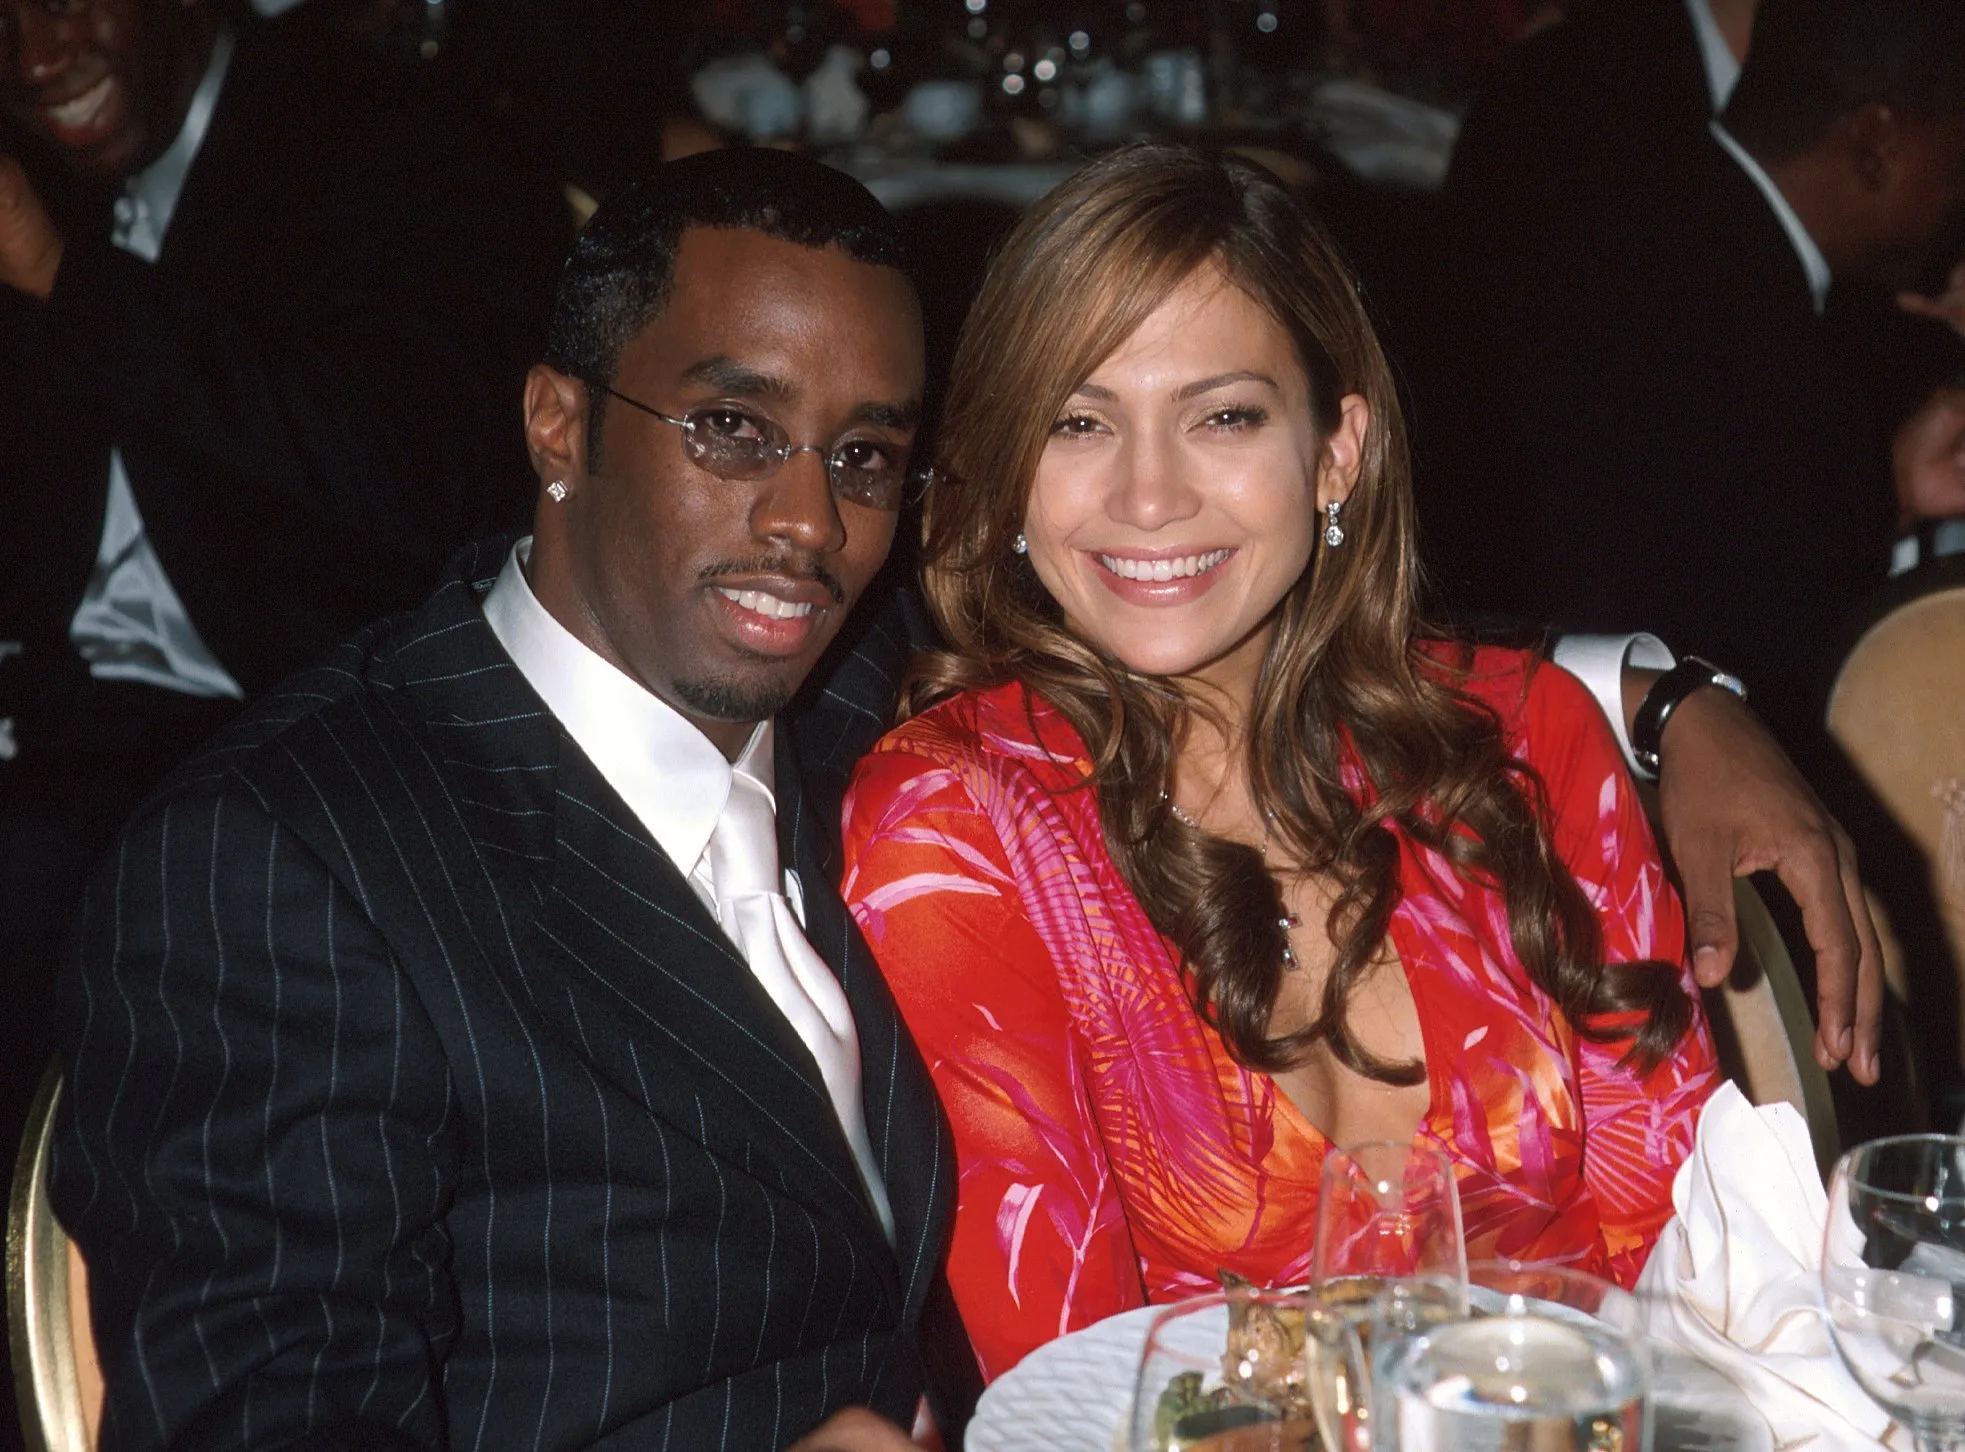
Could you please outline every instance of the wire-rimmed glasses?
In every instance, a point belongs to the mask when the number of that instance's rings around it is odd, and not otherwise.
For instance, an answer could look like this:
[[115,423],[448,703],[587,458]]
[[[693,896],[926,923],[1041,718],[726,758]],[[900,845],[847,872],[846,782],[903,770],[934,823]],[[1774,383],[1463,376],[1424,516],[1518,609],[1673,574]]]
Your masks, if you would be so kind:
[[696,405],[677,417],[604,385],[605,394],[682,431],[685,456],[708,472],[725,480],[751,482],[772,476],[798,453],[810,452],[821,456],[835,496],[879,510],[892,511],[920,496],[932,478],[932,470],[910,472],[910,449],[882,438],[850,433],[828,445],[793,444],[781,426],[768,416],[725,401]]

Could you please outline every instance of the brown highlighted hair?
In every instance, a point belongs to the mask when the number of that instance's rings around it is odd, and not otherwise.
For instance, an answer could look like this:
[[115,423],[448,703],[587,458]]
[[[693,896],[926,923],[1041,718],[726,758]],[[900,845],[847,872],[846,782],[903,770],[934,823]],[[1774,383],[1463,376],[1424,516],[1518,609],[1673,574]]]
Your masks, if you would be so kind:
[[[1467,652],[1419,625],[1410,462],[1394,383],[1350,271],[1321,227],[1271,174],[1237,157],[1145,143],[1112,153],[1076,174],[1027,212],[996,255],[958,344],[925,529],[925,588],[949,649],[919,663],[907,707],[915,711],[952,692],[1016,679],[1059,710],[1087,743],[1108,849],[1154,924],[1182,949],[1194,1001],[1241,1063],[1272,1073],[1297,1063],[1321,1040],[1349,1068],[1387,1082],[1418,1082],[1423,1066],[1386,1062],[1362,1050],[1347,1027],[1348,997],[1384,944],[1399,893],[1397,832],[1440,853],[1467,879],[1499,886],[1518,958],[1582,1036],[1605,1042],[1630,1034],[1600,1016],[1636,1010],[1646,1015],[1630,1057],[1644,1068],[1663,1060],[1691,1023],[1691,1004],[1666,964],[1603,965],[1599,923],[1550,841],[1540,779],[1511,755],[1495,714],[1451,683]],[[1344,510],[1344,547],[1322,547],[1280,605],[1246,725],[1245,768],[1257,806],[1272,813],[1280,855],[1337,889],[1328,927],[1338,951],[1315,1021],[1289,1036],[1268,1033],[1284,970],[1280,885],[1255,849],[1207,835],[1174,818],[1166,795],[1192,706],[1173,681],[1138,674],[1065,629],[1060,612],[1012,544],[1050,428],[1072,392],[1195,270],[1212,263],[1287,329],[1306,374],[1319,434],[1335,428],[1343,396],[1362,394],[1372,414],[1358,478]],[[1364,802],[1341,776],[1347,765],[1364,771]]]

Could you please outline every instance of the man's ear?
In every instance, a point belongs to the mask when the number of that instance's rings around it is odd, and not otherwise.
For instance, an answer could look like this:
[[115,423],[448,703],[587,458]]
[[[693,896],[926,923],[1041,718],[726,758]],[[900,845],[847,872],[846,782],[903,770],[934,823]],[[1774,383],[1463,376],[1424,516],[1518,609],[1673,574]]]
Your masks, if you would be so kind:
[[543,484],[561,483],[570,493],[586,478],[587,419],[590,400],[585,383],[540,363],[529,370],[524,391],[525,435],[534,471]]
[[1882,102],[1868,102],[1846,115],[1840,124],[1844,148],[1863,189],[1871,193],[1884,192],[1893,180],[1902,148],[1902,121],[1892,107]]

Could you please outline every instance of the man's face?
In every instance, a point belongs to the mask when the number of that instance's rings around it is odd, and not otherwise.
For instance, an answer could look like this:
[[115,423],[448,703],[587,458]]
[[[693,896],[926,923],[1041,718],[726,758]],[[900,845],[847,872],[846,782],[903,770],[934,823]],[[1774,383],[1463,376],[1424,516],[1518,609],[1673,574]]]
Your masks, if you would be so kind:
[[110,179],[125,177],[154,159],[176,134],[209,55],[211,30],[195,0],[0,0],[0,101],[29,128],[49,140],[77,171]]
[[1889,285],[1910,286],[1925,251],[1951,215],[1965,202],[1965,115],[1934,120],[1907,116],[1900,124],[1898,152],[1889,185],[1879,197],[1875,221],[1876,259],[1866,270]]
[[[686,453],[683,429],[594,391],[586,407],[605,409],[599,469],[575,468],[564,502],[541,501],[531,563],[532,585],[546,607],[584,642],[682,713],[729,754],[740,748],[753,725],[783,709],[887,556],[896,513],[836,495],[821,453],[797,452],[766,477],[744,481],[718,477]],[[856,261],[839,249],[805,247],[749,231],[698,228],[684,233],[665,309],[621,353],[613,388],[674,418],[718,404],[717,426],[738,429],[744,419],[774,421],[790,444],[829,447],[847,439],[854,458],[874,447],[905,456],[919,415],[924,366],[918,304],[902,273]],[[528,399],[537,456],[541,409],[554,407],[538,373]]]

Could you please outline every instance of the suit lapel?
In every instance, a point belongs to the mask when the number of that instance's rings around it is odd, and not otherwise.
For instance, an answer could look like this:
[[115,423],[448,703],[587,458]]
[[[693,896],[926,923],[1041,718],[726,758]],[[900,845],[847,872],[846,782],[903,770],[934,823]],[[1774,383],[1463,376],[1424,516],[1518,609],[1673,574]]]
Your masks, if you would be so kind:
[[796,744],[780,731],[775,761],[781,854],[800,876],[808,938],[842,982],[855,1020],[861,1055],[863,1104],[871,1146],[893,1210],[907,1316],[916,1318],[940,1260],[955,1181],[952,1142],[926,1071],[870,952],[837,893],[832,831],[813,810],[798,768]]
[[447,774],[458,782],[455,807],[507,922],[504,934],[477,935],[491,963],[599,1074],[673,1128],[767,1180],[826,1218],[854,1222],[878,1237],[853,1161],[812,1057],[677,869],[528,685],[485,623],[479,603],[503,562],[503,545],[467,562],[466,579],[445,609],[430,611],[424,646],[407,647],[399,666],[443,749]]

